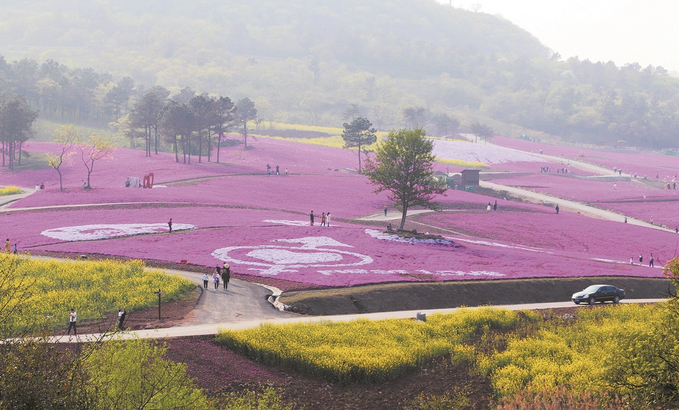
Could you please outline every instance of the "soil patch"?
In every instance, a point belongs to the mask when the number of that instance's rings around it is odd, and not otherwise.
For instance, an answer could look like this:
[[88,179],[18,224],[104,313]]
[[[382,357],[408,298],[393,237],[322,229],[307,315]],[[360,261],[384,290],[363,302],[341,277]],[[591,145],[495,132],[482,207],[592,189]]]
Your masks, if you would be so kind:
[[[180,300],[168,302],[162,302],[161,309],[161,321],[158,317],[158,306],[150,307],[142,310],[134,311],[127,311],[124,327],[134,330],[164,328],[180,325],[195,307],[201,294],[201,290],[198,286]],[[117,326],[118,312],[105,315],[102,319],[96,320],[79,320],[77,329],[80,334],[95,333],[100,333],[106,331],[110,331]],[[55,331],[55,334],[65,333],[67,329],[67,325]],[[64,312],[64,323],[67,323],[68,312]]]
[[675,291],[670,281],[665,279],[618,277],[589,277],[585,278],[561,278],[470,281],[411,283],[396,283],[316,290],[306,290],[285,292],[279,300],[311,315],[332,315],[426,309],[434,309],[489,305],[557,302],[570,300],[572,294],[594,284],[608,284],[625,289],[627,299],[663,298]]

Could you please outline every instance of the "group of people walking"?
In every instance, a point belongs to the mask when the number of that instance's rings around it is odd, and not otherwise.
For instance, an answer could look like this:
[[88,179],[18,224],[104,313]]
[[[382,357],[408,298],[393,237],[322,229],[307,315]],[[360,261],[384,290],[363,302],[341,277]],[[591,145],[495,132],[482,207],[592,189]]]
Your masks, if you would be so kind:
[[[231,277],[229,264],[225,262],[221,269],[218,265],[215,267],[215,271],[212,276],[213,279],[214,289],[217,290],[219,289],[220,281],[223,285],[223,289],[227,291],[229,281]],[[204,289],[208,289],[209,277],[207,273],[205,273],[202,278],[203,279]]]
[[[329,227],[330,225],[330,221],[331,217],[330,212],[326,212],[328,213],[322,213],[321,218],[321,226],[325,226]],[[312,209],[310,216],[310,225],[314,227],[315,221],[315,216]]]
[[12,251],[12,246],[11,242],[9,238],[7,238],[5,243],[4,246],[4,250],[6,253],[10,253],[12,252],[15,254],[17,254],[18,250],[17,249],[17,244],[15,243],[14,242],[13,249]]
[[[650,255],[649,264],[648,266],[650,267],[654,267],[654,257],[652,252]],[[644,264],[643,263],[643,255],[641,252],[638,258],[639,264],[640,265]],[[633,265],[634,263],[634,261],[632,257],[630,259],[630,264]]]

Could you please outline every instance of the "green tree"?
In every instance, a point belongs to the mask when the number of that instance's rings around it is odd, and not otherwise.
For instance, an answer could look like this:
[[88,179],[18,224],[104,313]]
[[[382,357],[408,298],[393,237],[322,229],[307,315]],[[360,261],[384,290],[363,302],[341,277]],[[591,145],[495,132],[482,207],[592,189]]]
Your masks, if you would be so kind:
[[[679,404],[679,298],[675,292],[668,302],[657,307],[662,312],[649,321],[648,326],[643,332],[624,332],[619,339],[618,349],[607,363],[606,375],[608,384],[615,389],[629,394],[631,399],[638,408],[676,408]],[[679,258],[674,258],[667,263],[663,270],[664,275],[669,279],[675,289],[679,289]]]
[[484,145],[491,136],[492,136],[494,132],[492,128],[486,124],[477,122],[474,122],[470,127],[472,134],[474,134],[476,138],[477,143],[480,136],[484,141]]
[[360,174],[362,171],[361,158],[361,150],[363,146],[370,145],[376,142],[377,138],[376,134],[377,130],[372,127],[372,123],[366,118],[362,117],[358,117],[350,123],[343,123],[344,131],[343,129],[342,137],[345,143],[344,148],[358,148],[359,172]]
[[362,108],[357,104],[356,103],[352,103],[343,111],[342,115],[342,119],[346,121],[347,120],[352,120],[352,121],[356,118],[362,116],[363,112]]
[[434,124],[436,127],[437,132],[437,136],[449,137],[455,135],[461,123],[456,119],[444,113],[437,115],[434,119]]
[[158,154],[158,125],[161,113],[164,106],[164,99],[156,91],[151,90],[144,95],[134,106],[130,114],[130,118],[131,126],[135,128],[144,128],[144,134],[146,156],[150,158],[154,143],[154,140],[152,131],[155,131],[155,154]]
[[83,143],[79,145],[82,161],[87,170],[87,179],[86,188],[91,189],[90,180],[94,165],[96,161],[107,159],[111,158],[112,153],[116,150],[111,141],[103,137],[93,134]]
[[175,363],[164,358],[167,348],[156,341],[146,341],[137,339],[124,342],[115,341],[109,342],[90,356],[86,363],[91,379],[88,387],[97,400],[95,408],[116,409],[183,409],[187,408],[208,409],[207,399],[199,388],[195,387],[192,381],[186,374],[186,364]]
[[246,149],[247,145],[248,130],[247,125],[249,121],[254,121],[257,117],[257,110],[254,103],[249,98],[245,98],[238,101],[236,108],[236,114],[238,121],[242,127],[242,134],[244,138],[244,143]]
[[49,332],[45,331],[45,326],[34,316],[25,316],[30,311],[28,302],[35,291],[27,282],[25,277],[17,273],[17,267],[21,259],[15,255],[0,253],[0,409],[89,409],[91,402],[84,386],[87,380],[80,356],[85,356],[96,343],[83,348],[77,356],[49,341]]
[[440,182],[434,177],[433,168],[434,157],[432,153],[433,147],[433,142],[425,137],[425,131],[421,128],[391,131],[385,141],[379,144],[375,150],[375,157],[366,159],[366,174],[372,184],[377,186],[374,192],[388,191],[390,200],[397,204],[402,209],[402,216],[399,230],[404,228],[408,209],[414,206],[419,206],[434,209],[433,199],[436,195],[445,193],[446,188],[445,183]]
[[426,120],[426,108],[422,107],[408,107],[403,109],[402,113],[405,121],[406,128],[410,128],[419,127],[423,126]]
[[25,97],[18,95],[14,95],[0,99],[0,140],[2,144],[3,166],[5,166],[5,154],[8,158],[8,166],[10,170],[14,170],[15,163],[21,165],[22,148],[24,143],[33,135],[32,126],[38,117],[38,113],[30,108]]
[[59,154],[46,153],[46,155],[48,164],[58,172],[60,183],[60,190],[63,190],[61,166],[66,162],[69,162],[71,157],[76,153],[71,149],[80,142],[81,136],[74,125],[70,124],[61,126],[54,131],[54,142],[59,145]]
[[[203,131],[206,130],[206,138],[210,138],[210,128],[212,127],[213,123],[215,107],[214,108],[215,99],[209,96],[205,93],[193,97],[189,102],[189,105],[194,113],[196,129],[198,134],[199,150],[199,163],[202,162],[203,142]],[[208,162],[211,148],[208,144]]]
[[235,124],[235,118],[236,108],[232,101],[227,97],[220,97],[214,103],[213,129],[217,136],[217,164],[220,160],[220,153],[221,143],[225,133]]
[[[165,137],[167,142],[172,144],[176,159],[178,163],[179,141],[181,141],[183,157],[183,162],[187,163],[187,152],[190,164],[190,146],[191,136],[195,128],[195,116],[193,111],[189,105],[185,103],[181,104],[174,101],[170,101],[163,111],[161,117],[160,126],[162,133]],[[178,137],[182,138],[179,140]]]

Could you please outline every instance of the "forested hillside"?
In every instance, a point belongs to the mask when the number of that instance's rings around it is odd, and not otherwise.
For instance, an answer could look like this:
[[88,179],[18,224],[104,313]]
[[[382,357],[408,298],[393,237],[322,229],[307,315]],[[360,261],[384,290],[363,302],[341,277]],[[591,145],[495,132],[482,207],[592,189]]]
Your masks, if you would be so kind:
[[276,121],[341,126],[343,113],[350,104],[382,130],[407,125],[404,109],[421,107],[419,123],[435,134],[441,113],[458,118],[464,128],[476,120],[492,124],[495,130],[514,135],[539,131],[575,140],[626,140],[629,144],[658,147],[677,147],[679,131],[679,82],[660,67],[624,66],[571,59],[564,62],[528,33],[499,17],[452,8],[430,0],[320,1],[305,0],[248,2],[244,0],[98,1],[75,0],[68,2],[46,1],[14,1],[0,8],[0,51],[9,64],[0,64],[0,92],[24,94],[34,108],[40,109],[41,117],[101,123],[118,120],[150,86],[162,85],[174,93],[185,87],[215,95],[229,95],[234,101],[248,96],[255,102],[261,120],[274,125]]

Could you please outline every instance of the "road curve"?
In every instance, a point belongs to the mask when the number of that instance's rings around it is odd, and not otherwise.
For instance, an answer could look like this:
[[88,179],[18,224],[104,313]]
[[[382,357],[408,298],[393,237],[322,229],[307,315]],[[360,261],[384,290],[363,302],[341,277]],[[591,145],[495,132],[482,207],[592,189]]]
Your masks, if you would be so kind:
[[[465,309],[478,309],[483,307],[476,307],[402,311],[326,316],[309,316],[295,315],[291,317],[272,319],[260,319],[247,321],[229,322],[184,326],[179,326],[154,330],[144,330],[125,332],[119,332],[103,336],[113,338],[123,339],[143,338],[170,338],[206,335],[216,335],[220,329],[240,330],[258,327],[267,324],[277,325],[299,323],[315,323],[327,321],[340,322],[362,319],[375,320],[415,318],[417,313],[423,313],[429,315],[436,313],[453,313]],[[485,306],[499,309],[518,310],[538,310],[570,307],[587,308],[589,305],[576,305],[571,301],[564,302],[541,303],[495,306]],[[98,340],[103,334],[88,334],[70,338],[66,336],[59,336],[51,338],[50,342],[65,343],[72,343]],[[621,303],[655,303],[664,301],[666,299],[631,299],[621,301]]]

